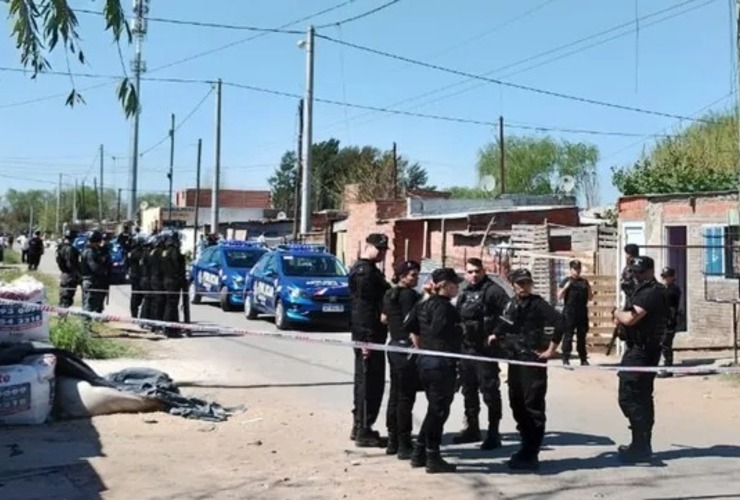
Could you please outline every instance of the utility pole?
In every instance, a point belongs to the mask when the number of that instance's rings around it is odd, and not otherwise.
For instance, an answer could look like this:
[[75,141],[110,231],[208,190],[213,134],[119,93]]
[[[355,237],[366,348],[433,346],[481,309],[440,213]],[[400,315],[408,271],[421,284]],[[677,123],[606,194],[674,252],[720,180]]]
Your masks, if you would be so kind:
[[[737,97],[736,108],[738,141],[740,144],[740,64],[736,63],[737,79],[736,87],[736,99]],[[740,0],[736,0],[735,4],[736,38],[736,57],[740,62]],[[738,367],[739,361],[739,356],[740,348],[738,345],[737,328],[733,341],[733,357],[734,365]],[[734,319],[735,325],[739,321],[737,314],[737,306],[733,304]],[[740,181],[740,155],[738,158],[737,173]],[[740,193],[739,191],[738,206],[738,217],[740,220]],[[737,251],[737,248],[732,249]]]
[[504,120],[503,116],[499,116],[499,138],[500,160],[500,194],[505,194],[506,190],[506,180],[505,175],[506,171],[505,166],[506,161],[505,158],[504,126]]
[[222,82],[220,78],[216,84],[216,112],[215,135],[215,160],[213,182],[211,197],[211,233],[218,234],[219,228],[219,203],[220,183],[221,139],[221,125],[222,103]]
[[73,223],[76,223],[78,219],[77,197],[78,191],[78,187],[77,180],[76,178],[74,183],[73,200],[73,205],[72,209],[73,215]]
[[32,204],[30,207],[29,227],[28,236],[32,235],[34,231],[34,209]]
[[399,194],[398,185],[398,177],[397,146],[395,142],[393,143],[392,154],[393,155],[392,162],[392,166],[393,170],[392,174],[393,184],[393,196],[394,200],[398,198]]
[[120,224],[121,218],[121,202],[122,188],[118,188],[117,199],[117,213],[116,211],[117,217],[117,222],[119,222]]
[[83,217],[86,215],[85,208],[86,210],[85,203],[85,181],[83,180],[81,184],[80,201],[80,211]]
[[62,180],[63,174],[59,173],[57,192],[56,206],[55,229],[58,238],[61,234],[60,218],[61,216],[61,200]]
[[99,218],[102,223],[104,216],[103,208],[104,188],[104,147],[101,143],[100,148],[100,188],[98,192],[98,206]]
[[[97,202],[96,205],[100,206],[99,201],[100,197],[99,194],[97,181],[97,177],[94,177],[94,191],[96,200],[95,201]],[[99,212],[97,217],[99,225],[102,221],[102,218],[100,212]]]
[[130,221],[135,219],[137,207],[137,193],[139,146],[139,126],[141,110],[141,74],[146,71],[146,64],[142,57],[142,48],[147,32],[147,15],[149,11],[149,0],[133,0],[133,4],[135,17],[132,21],[131,31],[134,37],[135,54],[132,63],[132,70],[134,77],[134,84],[137,101],[137,107],[132,122],[130,164],[130,184],[129,201],[127,209],[127,217]]
[[302,170],[303,162],[302,147],[304,123],[304,118],[303,114],[304,108],[304,103],[303,99],[299,99],[299,109],[298,113],[299,117],[298,136],[298,140],[296,156],[296,163],[294,197],[294,209],[293,240],[295,243],[298,239],[301,217],[300,218],[301,202],[300,197],[302,182]]
[[175,141],[175,116],[174,112],[171,116],[171,127],[169,132],[170,140],[170,156],[169,171],[167,175],[169,181],[168,216],[169,220],[172,221],[172,211],[173,203],[172,199],[173,195],[173,167],[174,163]]
[[[195,203],[194,226],[193,260],[195,260],[197,254],[198,238],[199,217],[200,197],[200,188],[201,166],[202,139],[198,139],[196,169],[196,182]],[[186,200],[187,198],[187,192],[186,194]]]
[[304,103],[304,117],[303,164],[301,184],[301,233],[306,234],[311,230],[311,187],[312,179],[311,175],[312,165],[312,135],[313,103],[314,67],[314,27],[310,26],[307,33],[307,37],[304,44],[307,56],[306,61],[306,85]]

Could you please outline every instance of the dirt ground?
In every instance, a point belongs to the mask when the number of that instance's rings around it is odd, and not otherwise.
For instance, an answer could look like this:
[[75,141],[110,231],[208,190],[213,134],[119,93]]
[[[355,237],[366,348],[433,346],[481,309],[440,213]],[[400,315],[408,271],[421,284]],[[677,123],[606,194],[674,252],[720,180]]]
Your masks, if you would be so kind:
[[[161,342],[139,341],[149,353],[146,360],[119,360],[92,363],[101,374],[131,366],[152,366],[169,373],[184,386],[184,391],[226,406],[247,405],[245,410],[224,423],[208,423],[161,414],[104,416],[87,421],[64,422],[38,428],[4,430],[0,436],[0,497],[4,500],[109,498],[114,499],[278,499],[441,498],[496,498],[496,490],[483,495],[475,489],[477,475],[431,476],[384,455],[384,450],[359,450],[348,439],[348,413],[331,410],[314,410],[310,400],[301,397],[300,392],[271,387],[256,373],[198,359],[198,351],[187,342]],[[673,411],[692,414],[706,422],[715,419],[722,424],[740,424],[737,381],[719,377],[688,377],[679,384],[665,384],[660,388],[661,412]],[[569,391],[613,390],[614,377],[596,373],[589,381],[565,375],[558,383],[574,384]],[[707,416],[705,406],[711,402],[711,416]]]

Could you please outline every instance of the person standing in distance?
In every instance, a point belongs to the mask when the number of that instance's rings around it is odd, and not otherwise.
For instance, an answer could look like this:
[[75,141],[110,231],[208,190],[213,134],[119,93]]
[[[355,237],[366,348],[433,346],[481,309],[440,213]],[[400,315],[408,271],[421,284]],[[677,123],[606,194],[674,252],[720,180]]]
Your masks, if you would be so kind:
[[[539,466],[539,454],[545,434],[546,418],[546,397],[548,381],[547,360],[553,357],[562,338],[564,329],[564,317],[542,297],[533,293],[533,279],[529,270],[522,268],[513,271],[509,276],[516,293],[506,307],[502,319],[493,335],[489,336],[489,343],[500,347],[511,360],[542,363],[542,367],[508,364],[508,389],[510,405],[521,439],[521,448],[510,459],[507,464],[511,470],[537,470]],[[543,330],[548,326],[554,329],[552,339],[548,341]]]
[[[614,323],[624,325],[626,348],[621,361],[622,367],[658,367],[661,355],[661,341],[665,333],[668,314],[665,297],[665,288],[657,282],[654,276],[654,261],[651,257],[641,256],[633,259],[630,266],[637,284],[630,300],[630,309],[626,311],[615,311]],[[631,445],[618,447],[618,454],[621,462],[629,464],[650,462],[652,455],[652,431],[655,418],[653,392],[656,373],[623,371],[619,374],[619,405],[625,417],[629,420],[632,436]]]
[[[385,261],[386,253],[388,249],[388,239],[384,234],[372,233],[366,239],[366,246],[360,259],[353,265],[348,277],[351,302],[351,327],[352,339],[357,342],[385,344],[387,335],[387,327],[381,321],[383,297],[389,286],[382,272],[378,269],[377,264]],[[372,427],[377,419],[382,401],[385,383],[385,357],[383,352],[366,349],[354,349],[355,364],[354,387],[354,420],[351,437],[358,447],[384,447],[388,443]]]
[[[456,466],[447,462],[441,457],[440,450],[445,422],[448,418],[456,387],[457,361],[453,358],[439,356],[421,355],[417,361],[420,379],[428,401],[427,412],[411,455],[411,467],[425,467],[427,473],[447,473],[456,471]],[[457,310],[450,302],[457,295],[461,279],[452,268],[436,269],[432,274],[433,289],[429,298],[420,304],[416,316],[415,330],[419,332],[419,349],[451,353],[460,353],[462,338],[461,318]]]
[[[390,367],[390,390],[387,408],[386,421],[388,432],[388,443],[386,451],[388,455],[396,455],[401,460],[410,459],[412,450],[412,411],[419,385],[416,358],[405,353],[388,352],[388,360]],[[414,289],[418,284],[420,264],[414,261],[402,261],[395,265],[392,282],[396,285],[385,293],[381,320],[388,325],[390,336],[389,345],[409,348],[414,346],[407,330],[407,320],[413,309],[422,296]]]
[[[488,277],[482,261],[478,258],[469,258],[466,263],[466,277],[468,285],[457,299],[456,307],[462,319],[463,333],[462,353],[486,357],[492,354],[487,339],[493,332],[494,327],[509,300],[505,291]],[[488,424],[486,440],[479,446],[484,450],[491,450],[501,447],[499,427],[502,416],[502,400],[500,390],[500,369],[497,363],[466,360],[460,360],[459,364],[460,380],[464,401],[466,425],[462,432],[453,438],[454,444],[481,442],[481,435],[479,423],[480,404],[479,391],[482,395],[484,402],[488,409]]]
[[[664,362],[664,366],[669,367],[673,366],[674,357],[673,354],[673,343],[678,325],[678,321],[681,299],[681,290],[676,283],[676,270],[666,266],[661,273],[661,277],[665,288],[666,300],[666,304],[668,308],[668,319],[665,333],[661,341],[662,354]],[[667,378],[673,376],[673,372],[661,371],[658,375],[659,378]]]
[[103,234],[99,231],[95,230],[90,234],[87,246],[82,253],[81,258],[80,267],[82,279],[83,301],[83,310],[98,313],[102,313],[104,309],[105,298],[109,284],[109,276],[105,250],[101,247],[103,240]]
[[562,359],[564,365],[570,365],[570,357],[572,350],[572,337],[575,332],[576,338],[576,347],[582,366],[589,366],[586,342],[586,336],[589,330],[588,311],[588,302],[594,298],[590,283],[581,276],[582,266],[580,260],[572,260],[569,264],[570,276],[565,278],[561,283],[558,292],[558,299],[563,300],[564,306],[563,311],[565,319],[565,331],[562,344]]
[[63,308],[68,308],[72,307],[77,288],[80,284],[81,280],[80,267],[80,252],[72,245],[76,236],[75,231],[66,230],[64,234],[64,238],[61,244],[57,247],[56,254],[56,261],[61,274],[60,279],[59,306]]
[[35,231],[33,236],[28,243],[27,259],[29,271],[33,271],[38,270],[41,258],[44,253],[44,243],[40,231]]

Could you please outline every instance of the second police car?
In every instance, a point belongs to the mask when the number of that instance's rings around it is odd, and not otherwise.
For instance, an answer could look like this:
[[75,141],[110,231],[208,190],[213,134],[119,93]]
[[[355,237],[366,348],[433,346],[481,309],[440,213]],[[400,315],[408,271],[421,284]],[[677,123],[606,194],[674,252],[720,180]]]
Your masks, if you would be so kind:
[[280,245],[274,250],[264,255],[247,276],[245,287],[245,300],[244,311],[247,319],[256,319],[259,314],[274,315],[277,329],[288,329],[291,324],[306,324],[316,322],[345,326],[349,323],[350,306],[347,268],[332,254],[327,252],[323,246],[301,245]]
[[191,266],[189,293],[191,303],[198,304],[203,297],[218,299],[223,310],[230,311],[240,308],[244,302],[244,287],[245,277],[250,270],[268,251],[262,243],[231,240],[222,240],[217,245],[206,247],[200,256]]

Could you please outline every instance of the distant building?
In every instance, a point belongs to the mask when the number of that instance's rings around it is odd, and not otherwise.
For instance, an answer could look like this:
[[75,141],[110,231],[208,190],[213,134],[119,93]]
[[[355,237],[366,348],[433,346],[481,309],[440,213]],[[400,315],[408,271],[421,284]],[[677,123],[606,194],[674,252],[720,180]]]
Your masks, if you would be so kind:
[[[219,208],[248,209],[246,208],[259,209],[271,209],[271,195],[269,190],[236,190],[222,189],[219,193]],[[192,188],[188,188],[177,192],[175,202],[176,207],[196,207],[196,189]],[[210,208],[212,202],[211,189],[200,189],[199,207],[203,208]]]

